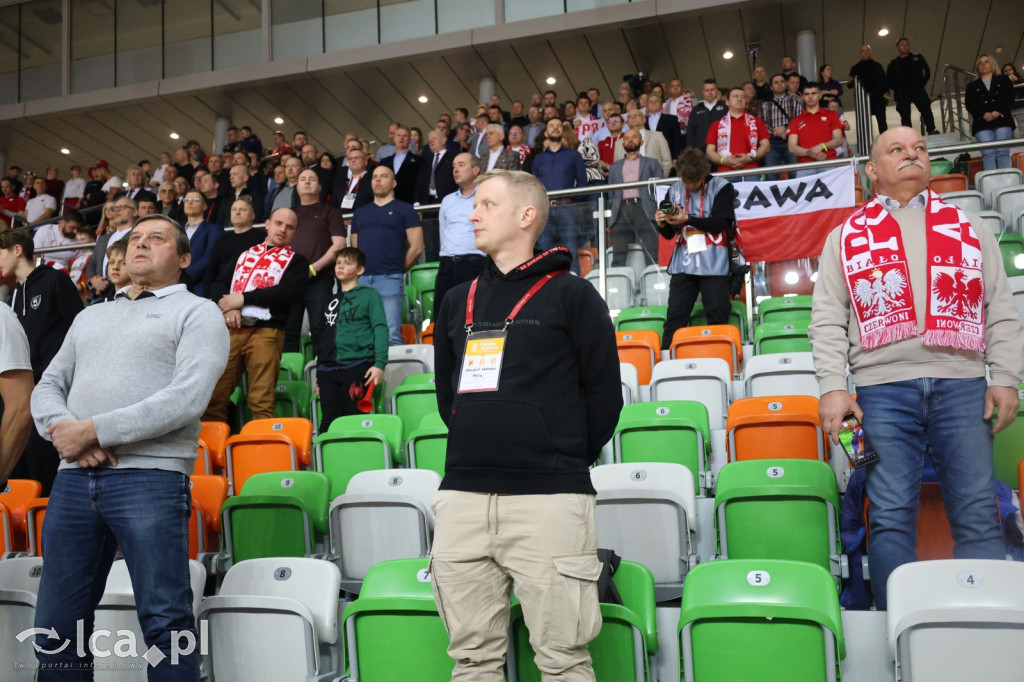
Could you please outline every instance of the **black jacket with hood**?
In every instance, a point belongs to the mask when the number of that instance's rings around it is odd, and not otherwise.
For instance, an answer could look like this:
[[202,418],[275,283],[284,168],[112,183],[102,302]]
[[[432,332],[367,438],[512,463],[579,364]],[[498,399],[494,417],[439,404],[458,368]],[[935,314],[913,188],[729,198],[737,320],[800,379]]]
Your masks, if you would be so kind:
[[84,307],[77,288],[68,275],[47,265],[40,265],[33,270],[20,285],[15,288],[11,297],[11,306],[21,322],[29,341],[34,380],[38,382],[42,374],[60,348],[75,317]]

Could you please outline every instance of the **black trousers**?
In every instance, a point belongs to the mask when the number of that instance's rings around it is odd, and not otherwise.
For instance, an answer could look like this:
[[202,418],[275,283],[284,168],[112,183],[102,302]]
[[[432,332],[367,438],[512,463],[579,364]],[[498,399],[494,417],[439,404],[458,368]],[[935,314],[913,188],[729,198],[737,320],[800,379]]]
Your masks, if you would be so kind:
[[873,98],[872,96],[871,101],[872,114],[876,120],[879,131],[879,135],[887,130],[886,113],[886,103],[883,97]]
[[450,289],[464,282],[470,281],[482,273],[486,260],[486,256],[474,254],[454,256],[441,256],[435,281],[434,304],[431,320],[436,320],[443,298]]
[[728,323],[731,307],[728,288],[728,276],[702,276],[683,274],[676,274],[671,277],[667,310],[667,317],[662,338],[662,349],[669,349],[675,330],[689,326],[691,314],[698,295],[701,296],[709,325]]
[[[424,256],[425,262],[435,262],[439,260],[440,241],[439,222],[437,218],[425,216],[421,221],[421,225],[424,243]],[[435,203],[437,200],[432,199],[429,203]]]
[[42,486],[41,497],[49,497],[50,492],[61,461],[59,455],[51,442],[43,438],[33,426],[28,443],[22,456],[18,461],[9,477],[13,479],[30,479],[40,482]]
[[936,129],[933,115],[931,109],[931,103],[926,91],[922,86],[908,91],[895,91],[896,108],[900,116],[902,126],[912,127],[911,116],[911,104],[915,105],[921,116],[927,133]]
[[613,250],[612,267],[625,266],[629,244],[638,243],[643,247],[646,266],[657,262],[659,237],[652,220],[646,215],[639,200],[623,200],[616,217],[616,221],[612,228],[612,244]]
[[308,312],[309,320],[309,328],[313,342],[313,348],[319,348],[318,337],[322,322],[322,316],[325,308],[331,296],[333,284],[336,280],[333,267],[329,267],[319,273],[314,277],[308,280],[301,297],[293,302],[285,328],[285,335],[284,352],[298,352],[300,348],[300,338],[302,325],[303,313]]
[[374,365],[369,360],[347,369],[338,369],[329,371],[317,370],[317,380],[322,418],[319,427],[319,433],[325,433],[334,419],[343,416],[362,414],[357,406],[366,393],[365,374]]

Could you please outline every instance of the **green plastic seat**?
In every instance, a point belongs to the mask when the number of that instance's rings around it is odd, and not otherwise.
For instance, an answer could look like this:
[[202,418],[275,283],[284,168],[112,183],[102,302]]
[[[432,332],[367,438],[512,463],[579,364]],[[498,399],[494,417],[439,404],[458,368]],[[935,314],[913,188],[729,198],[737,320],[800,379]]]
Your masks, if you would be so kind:
[[819,461],[796,459],[761,459],[730,462],[719,471],[715,492],[716,524],[719,557],[731,559],[782,559],[809,562],[820,566],[840,578],[842,573],[839,528],[840,503],[834,472],[828,464]]
[[[400,416],[403,424],[403,440],[408,440],[412,432],[421,422],[426,415],[438,413],[435,384],[427,382],[409,385],[401,385],[391,393],[389,414]],[[400,452],[392,455],[398,457],[396,464],[400,463]]]
[[757,317],[758,323],[782,321],[791,321],[810,320],[812,295],[798,295],[796,296],[789,296],[773,297],[762,300],[757,306]]
[[1004,232],[996,236],[1002,257],[1004,269],[1008,277],[1015,277],[1024,275],[1024,237],[1019,234],[1011,232]]
[[621,310],[615,321],[615,331],[651,330],[659,334],[659,340],[664,330],[664,326],[667,315],[667,306],[657,305],[652,306],[630,307]]
[[332,488],[330,479],[321,473],[305,471],[285,471],[254,474],[246,480],[240,494],[227,498],[221,510],[225,554],[232,564],[251,558],[274,557],[302,557],[314,552],[319,539],[328,535],[328,511]]
[[[726,323],[736,327],[740,332],[741,339],[747,339],[747,325],[746,306],[743,301],[731,300],[730,303],[731,308],[729,317]],[[706,326],[709,324],[705,308],[701,302],[696,302],[691,313],[691,317],[690,326]]]
[[419,305],[423,320],[431,320],[434,308],[434,289],[432,285],[429,288],[420,290],[419,293]]
[[730,559],[699,564],[688,574],[682,598],[678,634],[680,639],[681,671],[686,682],[733,680],[765,682],[831,682],[840,679],[840,661],[846,653],[838,595],[832,576],[823,568],[809,563],[764,559]]
[[407,284],[414,286],[419,294],[428,289],[434,290],[436,277],[439,266],[439,262],[426,263],[416,264],[409,269],[406,276]]
[[419,425],[410,435],[406,444],[407,464],[409,468],[431,469],[444,477],[448,429],[440,415],[436,412],[426,415],[421,421]]
[[411,323],[411,312],[414,308],[418,295],[416,288],[406,283],[403,288],[404,290],[405,296],[403,300],[402,315],[402,323],[404,324]]
[[275,417],[295,417],[310,418],[310,411],[312,396],[312,390],[309,384],[304,380],[299,380],[278,381],[275,390]]
[[623,407],[612,440],[614,462],[663,462],[681,464],[687,467],[694,476],[695,494],[699,495],[705,486],[707,458],[711,451],[710,428],[707,408],[699,401],[654,401],[627,405]]
[[[643,565],[623,559],[613,577],[613,581],[623,601],[622,605],[604,603],[600,605],[603,623],[600,632],[589,646],[596,679],[618,682],[644,682],[651,679],[647,658],[658,651],[655,611],[654,577]],[[540,682],[541,674],[534,661],[534,653],[529,643],[529,632],[524,620],[521,606],[514,600],[510,616],[513,650],[509,655],[515,659],[518,682]]]
[[788,353],[811,352],[811,348],[807,331],[809,320],[802,321],[770,321],[759,324],[754,331],[754,351],[756,355],[775,353]]
[[1022,401],[1015,419],[1007,428],[995,435],[993,445],[995,474],[996,478],[1014,489],[1018,489],[1018,468],[1020,460],[1024,457],[1024,384],[1020,384],[1019,389]]
[[370,681],[413,680],[428,682],[445,682],[450,679],[455,662],[446,654],[450,641],[437,610],[430,580],[427,558],[383,561],[370,569],[365,576],[358,599],[347,606],[343,618],[343,644],[349,668],[348,673],[351,679]]
[[374,414],[344,416],[333,420],[326,433],[322,433],[314,440],[314,468],[331,478],[332,488],[339,495],[344,493],[351,478],[361,471],[391,468],[394,456],[401,457],[402,429],[401,419],[393,415]]
[[316,356],[316,351],[311,337],[307,335],[303,335],[300,339],[300,351],[302,354],[306,363],[314,360]]
[[280,368],[280,378],[283,380],[299,380],[304,379],[304,369],[307,362],[303,354],[295,352],[286,352],[282,354]]
[[422,373],[409,375],[403,378],[399,386],[414,386],[433,385],[435,381],[435,373]]

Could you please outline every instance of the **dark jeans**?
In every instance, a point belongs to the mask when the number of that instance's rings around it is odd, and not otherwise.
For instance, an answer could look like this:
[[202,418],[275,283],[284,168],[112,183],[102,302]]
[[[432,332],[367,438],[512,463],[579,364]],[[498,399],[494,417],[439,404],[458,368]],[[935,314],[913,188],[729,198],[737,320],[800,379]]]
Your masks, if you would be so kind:
[[60,462],[60,458],[52,443],[39,435],[36,429],[32,428],[26,449],[10,475],[11,479],[30,479],[40,482],[42,486],[41,497],[48,497],[50,493]]
[[580,234],[582,230],[582,223],[580,213],[577,206],[573,203],[550,206],[547,223],[536,243],[536,248],[544,252],[560,244],[565,246],[570,252],[572,257],[571,271],[575,274],[580,274],[580,267],[578,257],[578,249],[581,242]]
[[701,296],[709,325],[728,323],[731,308],[729,296],[728,276],[700,276],[684,274],[676,274],[671,277],[666,319],[662,340],[662,349],[667,349],[671,346],[672,337],[676,330],[690,325],[690,317],[698,295]]
[[325,308],[331,296],[333,284],[336,280],[332,268],[327,268],[314,277],[308,280],[301,297],[292,304],[285,330],[284,352],[299,352],[303,314],[308,312],[309,320],[309,330],[311,334],[314,348],[318,348],[318,336],[322,323],[322,316]]
[[629,245],[638,242],[644,250],[645,264],[649,265],[657,262],[659,234],[656,230],[652,221],[645,213],[639,199],[623,200],[616,217],[616,222],[612,227],[613,267],[624,266]]
[[[71,642],[58,653],[38,653],[40,682],[69,681],[91,681],[93,656],[86,644],[77,641],[77,624],[82,621],[86,643],[93,633],[95,609],[100,600],[118,546],[122,551],[130,574],[145,644],[136,643],[139,655],[154,646],[167,658],[148,669],[149,681],[199,681],[199,646],[193,612],[188,559],[188,527],[192,504],[187,475],[158,469],[98,469],[61,470],[55,479],[43,526],[45,568],[41,577],[34,627],[57,630],[59,642],[36,634],[36,645],[51,652],[64,640]],[[187,645],[185,632],[191,633],[195,647],[188,656],[181,654]],[[86,655],[78,658],[79,645]]]
[[927,133],[936,129],[933,115],[931,109],[931,103],[926,91],[923,86],[909,91],[895,91],[896,109],[900,116],[902,126],[912,127],[911,116],[911,104],[915,105],[921,116]]
[[470,281],[482,273],[486,260],[486,256],[474,254],[454,256],[441,256],[435,280],[434,299],[434,306],[431,319],[436,321],[443,298],[449,290],[461,283]]
[[871,101],[872,114],[875,118],[877,123],[879,135],[887,130],[886,113],[886,103],[883,97],[873,98],[872,96]]
[[[770,140],[770,152],[763,158],[762,167],[776,166],[796,163],[796,156],[789,152],[787,140],[773,137]],[[770,173],[766,175],[768,180],[778,180],[780,176],[778,173]]]
[[361,414],[357,404],[366,395],[365,374],[374,365],[369,360],[347,369],[333,369],[329,371],[318,369],[317,378],[322,417],[319,427],[319,433],[326,433],[332,421],[341,416]]

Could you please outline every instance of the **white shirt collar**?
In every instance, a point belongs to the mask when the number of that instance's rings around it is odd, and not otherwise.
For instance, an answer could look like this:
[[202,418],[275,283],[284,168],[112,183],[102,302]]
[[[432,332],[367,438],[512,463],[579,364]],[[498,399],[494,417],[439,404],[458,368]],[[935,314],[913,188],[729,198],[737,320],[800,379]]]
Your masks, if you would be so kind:
[[[160,289],[149,291],[155,298],[162,298],[171,295],[175,293],[187,291],[187,286],[183,283],[179,283],[164,287]],[[128,296],[128,292],[133,285],[127,285],[115,293],[115,298]]]
[[711,102],[705,101],[702,100],[702,102],[708,110],[713,110],[716,105],[718,104],[718,100],[715,100]]
[[898,201],[890,197],[880,194],[876,194],[879,200],[887,211],[891,211],[903,208],[925,208],[927,204],[929,190],[927,188],[915,196],[908,202],[906,206],[901,206]]

